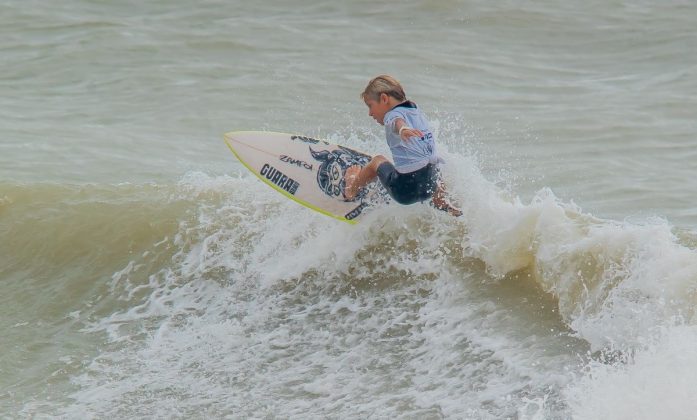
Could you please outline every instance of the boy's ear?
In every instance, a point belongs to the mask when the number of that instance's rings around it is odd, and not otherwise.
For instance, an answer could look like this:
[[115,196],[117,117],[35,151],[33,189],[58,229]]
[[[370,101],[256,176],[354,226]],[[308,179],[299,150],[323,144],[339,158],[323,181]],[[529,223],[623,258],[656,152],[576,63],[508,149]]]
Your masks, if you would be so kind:
[[380,102],[383,103],[387,103],[389,100],[389,96],[385,93],[381,93],[380,96]]

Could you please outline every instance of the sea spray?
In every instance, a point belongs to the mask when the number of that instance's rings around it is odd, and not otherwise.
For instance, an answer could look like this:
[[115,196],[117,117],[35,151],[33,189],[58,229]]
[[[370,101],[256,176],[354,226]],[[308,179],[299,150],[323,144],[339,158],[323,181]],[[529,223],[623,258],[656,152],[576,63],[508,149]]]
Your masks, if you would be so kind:
[[607,347],[630,347],[643,335],[678,316],[689,320],[693,318],[697,272],[697,252],[681,244],[668,223],[661,219],[646,220],[642,223],[619,222],[600,219],[584,213],[573,203],[563,203],[548,189],[541,189],[527,205],[519,198],[489,182],[481,175],[476,164],[464,157],[451,157],[459,160],[456,191],[463,204],[464,222],[467,227],[463,248],[467,256],[482,259],[491,275],[499,277],[516,270],[529,269],[543,289],[557,297],[560,313],[567,323],[596,349]]

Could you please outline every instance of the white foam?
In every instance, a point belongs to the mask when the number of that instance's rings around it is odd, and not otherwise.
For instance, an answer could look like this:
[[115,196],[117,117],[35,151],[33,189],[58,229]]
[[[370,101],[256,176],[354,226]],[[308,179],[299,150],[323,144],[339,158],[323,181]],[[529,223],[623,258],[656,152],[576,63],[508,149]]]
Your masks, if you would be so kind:
[[[74,382],[79,389],[73,396],[75,404],[60,411],[63,415],[124,416],[253,416],[359,416],[398,417],[405,414],[427,416],[441,415],[492,418],[515,414],[522,395],[540,399],[562,380],[535,367],[547,347],[539,340],[519,340],[518,333],[526,322],[515,322],[512,328],[500,328],[510,309],[468,294],[468,274],[458,267],[457,242],[463,233],[460,222],[427,206],[393,207],[372,213],[367,223],[351,226],[299,208],[270,189],[249,191],[254,178],[211,178],[197,173],[183,180],[182,196],[201,201],[194,214],[182,221],[174,242],[179,250],[165,268],[138,282],[137,272],[143,264],[131,263],[113,277],[112,292],[129,303],[127,307],[94,322],[85,331],[106,334],[110,342]],[[563,366],[566,355],[550,356]]]
[[697,387],[697,354],[694,350],[697,345],[697,326],[677,326],[664,329],[633,356],[629,356],[626,363],[607,364],[599,362],[592,362],[586,367],[584,375],[580,377],[564,392],[573,414],[573,418],[579,420],[609,419],[646,420],[663,418],[681,420],[693,419],[697,410],[697,401],[694,397]]
[[[113,276],[112,292],[128,305],[90,324],[84,331],[105,335],[110,342],[82,374],[76,378],[75,404],[60,411],[68,416],[86,412],[96,416],[187,415],[235,416],[399,416],[405,413],[427,416],[543,418],[566,410],[560,390],[568,384],[582,359],[572,349],[585,350],[611,347],[630,352],[640,348],[658,330],[691,317],[695,252],[679,244],[665,220],[651,220],[643,224],[600,220],[582,212],[574,203],[561,203],[550,190],[542,189],[528,204],[483,178],[473,157],[451,156],[444,175],[454,198],[462,207],[465,216],[456,219],[423,205],[389,207],[372,212],[364,223],[352,227],[302,208],[260,184],[252,176],[214,177],[199,173],[186,175],[172,200],[196,201],[194,211],[181,219],[178,233],[169,241],[160,241],[157,247],[176,247],[171,262],[158,272],[142,276],[148,264],[135,260]],[[553,320],[521,312],[517,296],[487,295],[494,285],[481,282],[525,269],[543,290],[556,296],[561,316],[591,348],[583,348]],[[483,261],[490,276],[471,279],[474,260]],[[596,382],[586,380],[576,393],[591,392]]]

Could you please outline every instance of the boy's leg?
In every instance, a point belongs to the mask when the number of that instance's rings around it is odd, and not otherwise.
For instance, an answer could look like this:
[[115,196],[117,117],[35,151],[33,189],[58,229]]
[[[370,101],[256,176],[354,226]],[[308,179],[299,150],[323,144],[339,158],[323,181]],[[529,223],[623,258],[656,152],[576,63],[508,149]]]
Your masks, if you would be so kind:
[[441,210],[446,211],[453,216],[458,217],[462,215],[462,212],[458,209],[452,206],[447,199],[447,194],[443,185],[441,181],[439,181],[435,192],[432,197],[432,202],[435,207]]
[[349,201],[354,199],[359,190],[375,179],[377,175],[377,168],[383,163],[388,161],[383,155],[377,155],[365,166],[361,168],[360,166],[356,165],[347,168],[345,174],[345,182],[344,195],[345,199]]

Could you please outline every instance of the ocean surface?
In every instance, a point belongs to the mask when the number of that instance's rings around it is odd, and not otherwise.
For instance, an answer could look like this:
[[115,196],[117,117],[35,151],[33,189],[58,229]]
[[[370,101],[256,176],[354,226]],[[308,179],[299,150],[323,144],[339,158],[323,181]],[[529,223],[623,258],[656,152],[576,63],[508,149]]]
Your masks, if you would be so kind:
[[[697,1],[593,0],[588,2],[447,0],[313,2],[307,0],[199,1],[0,0],[0,418],[459,419],[693,419],[697,408],[697,64]],[[239,164],[222,141],[223,132],[238,130],[284,131],[318,137],[372,153],[388,153],[381,127],[372,120],[359,96],[369,79],[382,72],[396,76],[432,122],[444,159],[443,173],[450,193],[465,215],[456,219],[423,205],[380,207],[357,226],[348,225],[301,207],[264,185]]]

